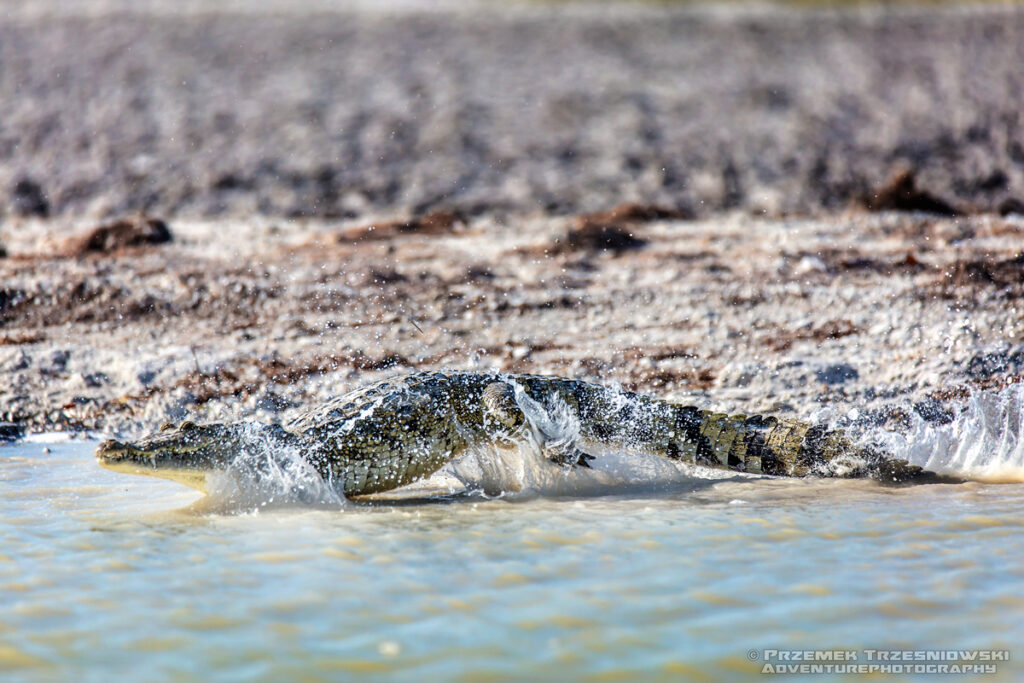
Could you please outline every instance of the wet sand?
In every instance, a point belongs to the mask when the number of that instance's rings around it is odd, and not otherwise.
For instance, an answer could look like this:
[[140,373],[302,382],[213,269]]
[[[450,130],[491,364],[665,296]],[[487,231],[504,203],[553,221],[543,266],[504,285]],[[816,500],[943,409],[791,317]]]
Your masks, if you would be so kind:
[[8,21],[0,25],[0,192],[7,191],[0,231],[0,417],[32,429],[89,429],[130,434],[172,418],[285,420],[304,406],[388,373],[417,369],[482,367],[579,376],[727,410],[838,417],[892,407],[943,420],[972,387],[996,388],[1024,374],[1020,304],[1024,283],[1024,135],[1020,102],[1024,12],[1006,7],[827,11],[786,9],[554,6],[329,11],[323,7],[171,12],[159,2],[144,11],[96,1],[73,9],[43,3],[31,11],[6,4]]
[[486,219],[454,224],[446,234],[405,233],[370,239],[377,232],[317,222],[283,224],[262,218],[225,222],[174,222],[172,243],[51,257],[57,236],[11,245],[13,255],[1,262],[5,290],[0,367],[5,376],[5,418],[35,429],[84,428],[114,431],[154,426],[166,420],[239,418],[284,419],[303,407],[389,373],[419,369],[483,367],[584,377],[729,410],[810,414],[824,406],[836,413],[896,405],[938,419],[972,387],[994,388],[1021,376],[1024,354],[1016,344],[1022,334],[1020,249],[1024,220],[989,216],[950,220],[890,213],[779,221],[733,215],[698,221],[627,222],[632,246],[618,251],[588,243],[569,247],[576,220],[534,217],[500,225]]

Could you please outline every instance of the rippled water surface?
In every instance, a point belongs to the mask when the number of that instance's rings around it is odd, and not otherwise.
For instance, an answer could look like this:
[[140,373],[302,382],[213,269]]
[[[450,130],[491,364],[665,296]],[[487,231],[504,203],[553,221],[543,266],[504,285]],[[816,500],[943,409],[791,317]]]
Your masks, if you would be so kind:
[[[356,674],[379,673],[402,679],[586,678],[620,679],[736,676],[761,670],[747,650],[765,648],[996,648],[1024,657],[1024,566],[1021,549],[1024,485],[978,483],[886,489],[870,482],[662,477],[651,482],[497,499],[468,494],[375,503],[223,510],[196,504],[199,494],[167,481],[111,473],[96,467],[91,452],[96,442],[28,443],[0,447],[0,671],[4,680],[109,680],[112,675],[143,680],[348,680]],[[1024,675],[1020,660],[999,665],[997,680]]]

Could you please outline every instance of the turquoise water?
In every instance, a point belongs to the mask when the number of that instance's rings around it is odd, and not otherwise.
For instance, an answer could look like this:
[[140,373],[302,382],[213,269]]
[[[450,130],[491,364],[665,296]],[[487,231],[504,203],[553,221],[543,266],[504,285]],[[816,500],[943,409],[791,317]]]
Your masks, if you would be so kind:
[[90,440],[0,446],[0,677],[4,680],[348,680],[360,676],[405,680],[585,679],[634,680],[759,676],[766,649],[991,649],[1011,652],[988,680],[1012,680],[1024,675],[1024,566],[1021,549],[1024,485],[979,483],[888,489],[869,482],[753,479],[630,467],[574,485],[574,473],[557,470],[556,482],[495,499],[465,491],[431,499],[424,494],[454,490],[451,476],[398,500],[367,504],[329,501],[303,505],[271,503],[269,496],[200,501],[199,494],[168,481],[110,473],[95,466]]

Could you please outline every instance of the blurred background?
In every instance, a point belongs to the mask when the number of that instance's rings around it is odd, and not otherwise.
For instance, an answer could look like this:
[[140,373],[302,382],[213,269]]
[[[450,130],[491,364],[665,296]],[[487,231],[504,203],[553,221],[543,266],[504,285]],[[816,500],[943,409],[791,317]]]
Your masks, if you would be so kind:
[[0,205],[7,216],[100,217],[142,212],[168,217],[272,216],[342,219],[454,209],[464,214],[565,213],[602,209],[626,201],[654,202],[704,214],[733,208],[771,216],[837,210],[865,199],[901,171],[955,212],[1020,212],[1024,206],[1024,14],[1020,4],[563,2],[330,2],[326,0],[240,2],[6,1],[0,7]]

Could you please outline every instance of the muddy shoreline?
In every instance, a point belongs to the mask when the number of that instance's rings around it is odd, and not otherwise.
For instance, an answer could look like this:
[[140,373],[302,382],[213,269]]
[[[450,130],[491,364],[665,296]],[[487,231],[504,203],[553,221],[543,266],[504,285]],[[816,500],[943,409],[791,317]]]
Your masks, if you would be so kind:
[[504,225],[484,220],[455,224],[444,234],[416,231],[367,240],[366,228],[326,222],[293,223],[285,230],[273,221],[174,222],[172,242],[58,256],[31,252],[31,245],[80,244],[80,237],[51,236],[19,245],[0,264],[4,282],[0,319],[0,370],[5,378],[0,419],[22,423],[32,430],[69,429],[132,432],[182,418],[285,420],[309,405],[381,376],[415,369],[480,368],[577,376],[731,411],[840,416],[854,406],[862,414],[884,407],[933,412],[952,411],[972,387],[992,389],[1017,380],[1024,369],[1020,304],[1024,293],[1024,218],[989,216],[955,219],[866,212],[780,222],[737,214],[705,220],[625,220],[630,244],[572,240],[589,219],[535,218]]

